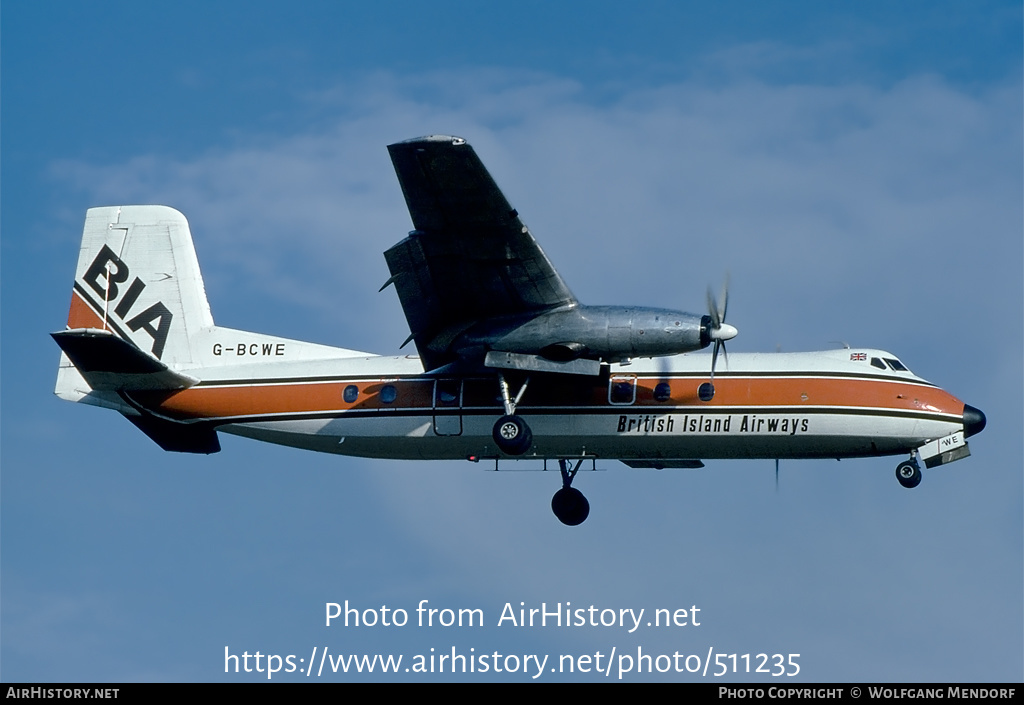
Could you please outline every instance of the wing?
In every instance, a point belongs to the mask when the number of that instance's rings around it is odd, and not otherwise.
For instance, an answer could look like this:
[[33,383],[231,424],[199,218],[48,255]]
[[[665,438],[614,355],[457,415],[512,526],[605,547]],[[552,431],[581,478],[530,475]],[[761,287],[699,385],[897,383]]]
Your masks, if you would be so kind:
[[453,360],[447,345],[462,332],[479,321],[496,317],[531,314],[577,303],[574,297],[470,146],[461,137],[431,136],[401,142],[388,147],[415,229],[410,235],[384,253],[411,331],[426,368],[432,369]]

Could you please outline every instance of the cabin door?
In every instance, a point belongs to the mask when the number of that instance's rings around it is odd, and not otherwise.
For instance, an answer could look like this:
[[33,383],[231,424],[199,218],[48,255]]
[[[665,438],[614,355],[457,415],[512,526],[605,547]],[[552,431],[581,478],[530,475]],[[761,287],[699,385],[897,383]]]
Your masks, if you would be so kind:
[[433,400],[433,420],[435,433],[439,436],[451,436],[462,435],[462,379],[439,379],[435,381]]

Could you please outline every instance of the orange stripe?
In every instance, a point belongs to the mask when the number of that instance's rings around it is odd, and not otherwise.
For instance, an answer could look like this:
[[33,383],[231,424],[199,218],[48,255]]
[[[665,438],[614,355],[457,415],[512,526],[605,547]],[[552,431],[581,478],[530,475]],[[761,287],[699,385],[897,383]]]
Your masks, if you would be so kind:
[[715,396],[709,403],[701,402],[697,396],[698,387],[704,380],[693,378],[670,380],[671,400],[664,402],[654,401],[653,392],[656,380],[643,380],[643,384],[638,384],[636,403],[647,406],[678,405],[703,407],[742,406],[781,406],[794,407],[807,406],[880,408],[962,414],[963,403],[945,391],[935,387],[872,379],[801,377],[797,378],[754,378],[740,379],[720,378],[715,381]]
[[[355,402],[348,403],[343,400],[343,392],[348,383],[325,383],[239,386],[216,388],[193,388],[174,393],[159,402],[151,395],[135,394],[145,404],[148,396],[163,414],[188,418],[216,418],[272,414],[329,412],[334,411],[387,409],[397,407],[431,408],[433,381],[390,382],[365,382],[355,383],[360,393]],[[393,405],[380,402],[379,392],[388,383],[399,389],[398,399]]]
[[[666,413],[682,408],[711,410],[724,407],[763,407],[767,413],[774,407],[800,407],[871,408],[961,415],[964,403],[940,388],[870,379],[776,378],[718,379],[714,399],[707,403],[697,400],[697,388],[703,380],[693,377],[668,380],[672,390],[672,398],[664,403],[653,399],[655,380],[645,379],[637,386],[637,402],[631,405],[609,405],[606,385],[595,385],[575,395],[543,394],[548,399],[541,399],[536,387],[528,390],[520,407],[523,414],[549,407],[584,406],[623,410],[640,409],[650,413],[663,408]],[[352,403],[343,402],[343,392],[348,382],[217,387],[198,387],[173,393],[140,393],[135,395],[141,402],[171,416],[182,418],[211,418],[398,408],[432,410],[433,384],[432,380],[396,381],[355,382],[360,396]],[[392,404],[383,404],[377,395],[385,384],[392,384],[398,389],[398,399]],[[465,394],[466,406],[492,406],[495,395],[492,391],[485,403],[471,403],[469,394]],[[467,392],[477,385],[492,386],[494,380],[467,380]]]
[[69,329],[90,328],[100,329],[103,328],[103,321],[81,297],[79,293],[73,289],[67,324]]

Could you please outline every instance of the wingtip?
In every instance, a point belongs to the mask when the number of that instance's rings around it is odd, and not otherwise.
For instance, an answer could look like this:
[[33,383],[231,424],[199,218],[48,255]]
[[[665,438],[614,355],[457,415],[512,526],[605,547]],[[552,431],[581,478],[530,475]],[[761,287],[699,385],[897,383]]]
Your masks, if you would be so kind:
[[389,147],[397,147],[405,145],[411,145],[429,143],[449,143],[456,146],[463,145],[467,143],[465,139],[457,136],[449,135],[436,135],[429,135],[408,139],[391,144]]

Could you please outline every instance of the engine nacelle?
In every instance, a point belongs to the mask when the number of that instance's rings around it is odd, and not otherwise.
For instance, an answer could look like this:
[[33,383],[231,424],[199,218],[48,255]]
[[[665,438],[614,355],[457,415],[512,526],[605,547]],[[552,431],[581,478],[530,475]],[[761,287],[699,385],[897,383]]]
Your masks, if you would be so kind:
[[455,351],[490,350],[540,356],[556,362],[564,362],[582,358],[616,362],[637,357],[652,357],[678,354],[706,348],[710,341],[707,332],[707,324],[701,316],[672,310],[636,307],[576,306],[571,308],[546,312],[530,318],[487,322],[486,327],[474,326],[456,338],[452,346]]

